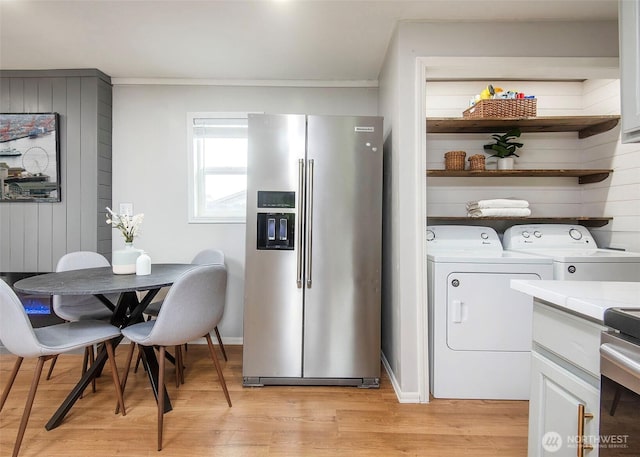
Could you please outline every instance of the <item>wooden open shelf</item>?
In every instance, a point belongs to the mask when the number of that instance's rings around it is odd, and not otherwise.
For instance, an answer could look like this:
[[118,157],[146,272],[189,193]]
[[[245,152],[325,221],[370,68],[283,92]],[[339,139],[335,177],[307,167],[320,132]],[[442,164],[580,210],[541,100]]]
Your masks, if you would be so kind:
[[580,184],[595,183],[600,182],[607,178],[613,170],[609,169],[532,169],[510,170],[487,170],[479,171],[431,169],[427,171],[427,176],[432,177],[484,177],[491,178],[514,177],[577,177]]
[[434,118],[430,117],[426,119],[426,133],[493,133],[504,132],[517,127],[523,132],[578,132],[578,138],[585,138],[611,130],[618,124],[620,119],[620,115],[603,115],[599,116],[552,116],[529,118],[510,118],[506,119],[500,118],[469,119],[465,118]]
[[498,225],[502,229],[515,224],[547,224],[551,223],[562,224],[577,224],[589,227],[602,227],[609,223],[613,218],[611,217],[512,217],[475,217],[437,216],[427,216],[427,225],[459,224],[468,225],[485,225],[494,226]]

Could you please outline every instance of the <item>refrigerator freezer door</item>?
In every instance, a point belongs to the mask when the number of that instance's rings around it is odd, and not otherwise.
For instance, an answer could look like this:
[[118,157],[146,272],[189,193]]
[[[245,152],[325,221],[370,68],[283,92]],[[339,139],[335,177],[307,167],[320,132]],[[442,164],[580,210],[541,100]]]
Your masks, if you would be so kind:
[[[246,384],[252,384],[251,378],[267,377],[286,378],[298,378],[302,376],[303,288],[297,285],[297,268],[301,261],[299,221],[302,221],[300,205],[301,199],[299,188],[304,171],[305,143],[305,115],[250,115],[248,123],[249,128],[248,161],[245,284],[243,363],[243,374]],[[258,215],[260,213],[293,213],[294,231],[289,225],[281,230],[276,228],[276,221],[281,226],[286,218],[273,216],[274,222],[273,233],[264,235],[267,239],[273,234],[272,243],[281,243],[282,236],[293,237],[291,243],[295,249],[258,249]],[[295,193],[295,208],[289,208],[290,203],[274,209],[274,201],[260,204],[269,207],[258,208],[258,191],[266,192]],[[269,230],[269,223],[263,225]]]
[[380,321],[382,174],[382,117],[308,116],[307,136],[307,223],[313,222],[307,229],[307,259],[312,267],[305,270],[305,292],[303,377],[308,378],[378,378],[380,373]]

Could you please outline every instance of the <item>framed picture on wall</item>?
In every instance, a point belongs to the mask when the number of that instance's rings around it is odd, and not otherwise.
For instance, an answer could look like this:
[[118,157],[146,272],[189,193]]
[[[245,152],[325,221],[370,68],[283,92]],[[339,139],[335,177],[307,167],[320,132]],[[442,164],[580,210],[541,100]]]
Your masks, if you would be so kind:
[[61,202],[60,175],[59,115],[55,113],[2,114],[0,116],[0,202]]

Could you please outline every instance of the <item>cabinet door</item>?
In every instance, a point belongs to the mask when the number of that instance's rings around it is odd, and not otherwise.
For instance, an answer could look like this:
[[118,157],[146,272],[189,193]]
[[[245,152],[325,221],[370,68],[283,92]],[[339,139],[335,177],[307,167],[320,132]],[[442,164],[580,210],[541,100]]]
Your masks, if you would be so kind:
[[[528,457],[573,457],[580,455],[587,457],[598,457],[597,441],[599,426],[599,389],[557,364],[533,351],[532,356],[532,383],[529,410],[529,432]],[[578,432],[580,421],[583,426],[584,445],[593,445],[592,451],[585,448],[583,454],[578,453]],[[584,407],[585,416],[580,417],[580,404]],[[590,413],[593,418],[587,418]]]
[[619,0],[620,61],[621,76],[622,134],[622,143],[640,142],[640,0]]

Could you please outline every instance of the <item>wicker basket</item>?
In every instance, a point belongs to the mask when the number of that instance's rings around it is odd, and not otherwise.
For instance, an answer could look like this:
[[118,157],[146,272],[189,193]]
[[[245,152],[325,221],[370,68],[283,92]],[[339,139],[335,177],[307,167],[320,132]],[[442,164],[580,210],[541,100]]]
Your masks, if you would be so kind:
[[489,99],[481,100],[474,105],[463,112],[463,118],[519,118],[536,117],[537,113],[537,99]]
[[445,170],[465,170],[465,163],[466,151],[450,151],[445,153]]
[[485,156],[481,154],[476,154],[474,155],[469,157],[470,166],[470,170],[473,171],[484,171],[485,169]]

